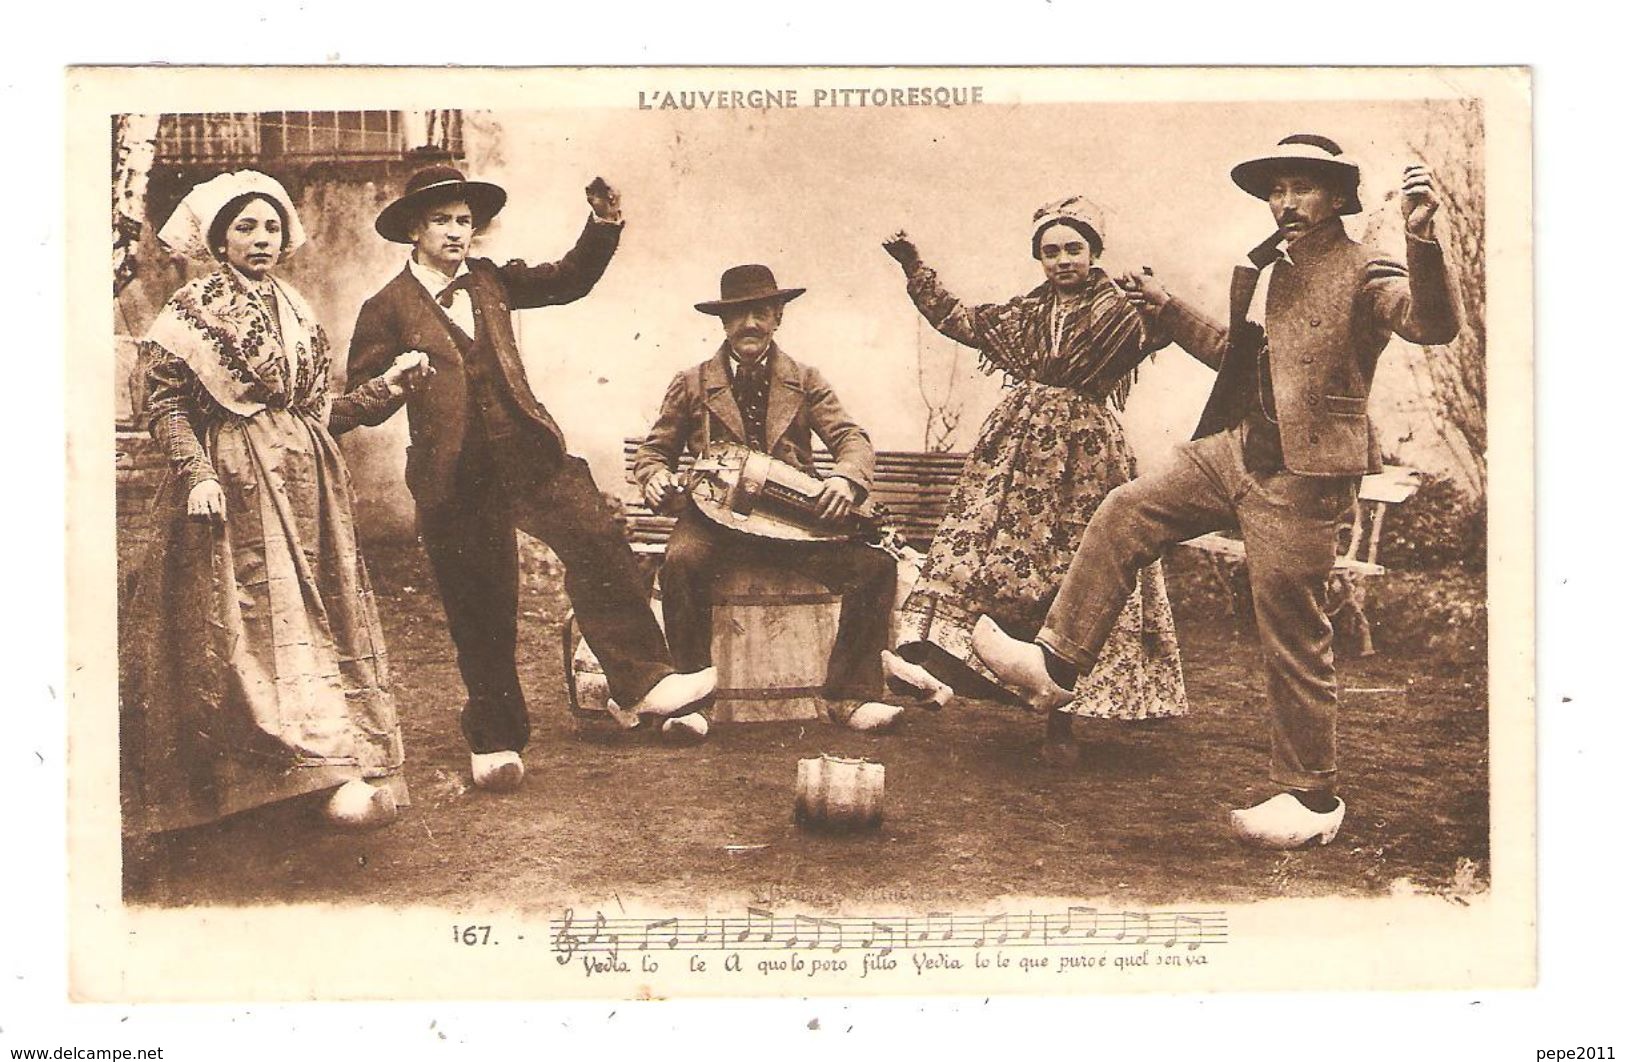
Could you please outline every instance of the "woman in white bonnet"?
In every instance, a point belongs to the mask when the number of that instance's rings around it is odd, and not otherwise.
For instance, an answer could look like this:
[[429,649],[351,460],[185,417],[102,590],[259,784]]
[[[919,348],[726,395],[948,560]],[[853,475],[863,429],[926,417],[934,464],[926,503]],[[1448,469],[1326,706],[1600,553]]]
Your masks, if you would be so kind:
[[373,827],[393,820],[405,799],[402,742],[375,602],[355,538],[350,477],[333,435],[354,424],[355,409],[410,387],[427,368],[420,355],[403,355],[385,375],[343,397],[329,397],[329,340],[302,295],[274,275],[275,266],[304,242],[304,232],[286,189],[265,173],[243,171],[221,175],[193,188],[158,234],[168,248],[217,267],[185,285],[167,301],[141,347],[150,430],[169,462],[154,504],[149,550],[130,580],[120,616],[121,783],[124,831],[133,835],[203,824],[243,810],[308,794],[326,793],[318,805],[332,823]]

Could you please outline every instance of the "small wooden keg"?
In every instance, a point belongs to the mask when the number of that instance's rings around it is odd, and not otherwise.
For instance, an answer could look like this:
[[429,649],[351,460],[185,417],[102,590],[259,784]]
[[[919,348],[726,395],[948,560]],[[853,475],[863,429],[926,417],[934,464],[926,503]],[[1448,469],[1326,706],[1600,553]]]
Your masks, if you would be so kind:
[[[779,568],[745,565],[722,572],[713,589],[713,660],[719,673],[710,717],[714,722],[752,722],[818,719],[821,715],[823,685],[839,619],[840,598],[815,581]],[[592,649],[569,624],[564,631],[565,670],[571,707],[581,717],[596,717],[604,711],[609,698],[606,678]],[[651,603],[657,622],[665,627],[658,595]]]
[[713,659],[719,671],[712,720],[720,722],[750,722],[820,718],[822,702],[821,692],[839,620],[840,598],[815,581],[780,568],[740,564],[721,573],[713,589]]
[[794,820],[803,827],[839,830],[861,830],[878,826],[883,816],[884,782],[884,766],[870,761],[825,755],[817,758],[799,760],[795,793]]

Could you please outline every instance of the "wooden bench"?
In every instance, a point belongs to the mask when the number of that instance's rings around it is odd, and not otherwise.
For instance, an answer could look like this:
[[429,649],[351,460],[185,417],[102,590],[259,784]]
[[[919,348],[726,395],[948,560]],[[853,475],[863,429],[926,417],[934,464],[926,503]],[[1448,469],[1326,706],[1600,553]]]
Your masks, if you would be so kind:
[[[1363,477],[1357,504],[1348,515],[1342,534],[1347,535],[1347,544],[1340,552],[1328,582],[1328,612],[1340,631],[1353,641],[1361,657],[1375,653],[1365,612],[1365,579],[1382,576],[1387,570],[1378,561],[1383,520],[1389,506],[1407,501],[1421,487],[1421,472],[1405,466],[1384,466],[1382,472]],[[1249,593],[1238,576],[1246,558],[1245,544],[1232,532],[1213,532],[1189,540],[1181,544],[1206,555],[1221,585],[1229,589],[1232,614],[1244,613]]]

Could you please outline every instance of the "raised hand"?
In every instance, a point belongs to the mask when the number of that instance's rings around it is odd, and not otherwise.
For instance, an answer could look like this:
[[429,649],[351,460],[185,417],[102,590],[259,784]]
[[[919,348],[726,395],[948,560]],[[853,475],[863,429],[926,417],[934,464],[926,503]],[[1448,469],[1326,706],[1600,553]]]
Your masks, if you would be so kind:
[[587,186],[585,190],[587,199],[594,214],[599,220],[607,222],[618,222],[622,220],[620,193],[601,177],[595,177],[592,183]]
[[224,521],[226,513],[224,495],[218,481],[210,479],[199,483],[189,491],[186,506],[187,514],[192,517],[217,521]]
[[883,248],[906,270],[910,270],[920,262],[918,250],[905,230],[898,230],[883,242]]
[[1433,236],[1433,220],[1441,204],[1430,169],[1426,165],[1418,163],[1406,166],[1402,184],[1403,203],[1402,207],[1407,232],[1416,238],[1431,240]]

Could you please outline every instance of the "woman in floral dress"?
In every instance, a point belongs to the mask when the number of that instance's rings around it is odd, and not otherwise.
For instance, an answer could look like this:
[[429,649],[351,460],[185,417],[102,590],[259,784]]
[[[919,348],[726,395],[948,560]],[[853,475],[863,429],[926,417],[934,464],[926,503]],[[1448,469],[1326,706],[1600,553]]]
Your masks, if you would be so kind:
[[255,806],[331,790],[323,808],[334,823],[366,827],[391,821],[405,798],[402,742],[373,592],[356,546],[349,474],[331,433],[353,425],[356,408],[408,388],[427,363],[405,354],[386,375],[337,400],[328,397],[329,340],[299,293],[271,274],[277,262],[304,242],[302,226],[284,188],[265,174],[241,170],[194,187],[158,235],[167,247],[218,267],[183,286],[164,306],[141,348],[151,430],[169,462],[155,501],[147,553],[129,581],[120,616],[121,773],[124,831],[131,836],[205,823]]
[[[1045,283],[1003,304],[967,305],[946,291],[903,231],[886,240],[886,249],[903,265],[909,294],[925,319],[943,335],[978,350],[983,371],[1005,373],[1009,392],[984,423],[953,492],[916,584],[903,605],[899,655],[930,668],[955,670],[937,677],[965,688],[976,684],[960,666],[991,679],[971,649],[972,630],[979,614],[987,614],[1019,638],[1035,636],[1072,558],[1078,537],[1108,491],[1136,475],[1134,461],[1117,415],[1149,347],[1142,320],[1117,285],[1095,263],[1103,248],[1101,229],[1078,196],[1041,207],[1034,215],[1030,248],[1045,272]],[[1188,710],[1175,632],[1161,567],[1146,567],[1096,666],[1071,703],[1049,715],[1043,754],[1047,762],[1069,765],[1079,760],[1071,729],[1072,716],[1144,719],[1184,715]]]

